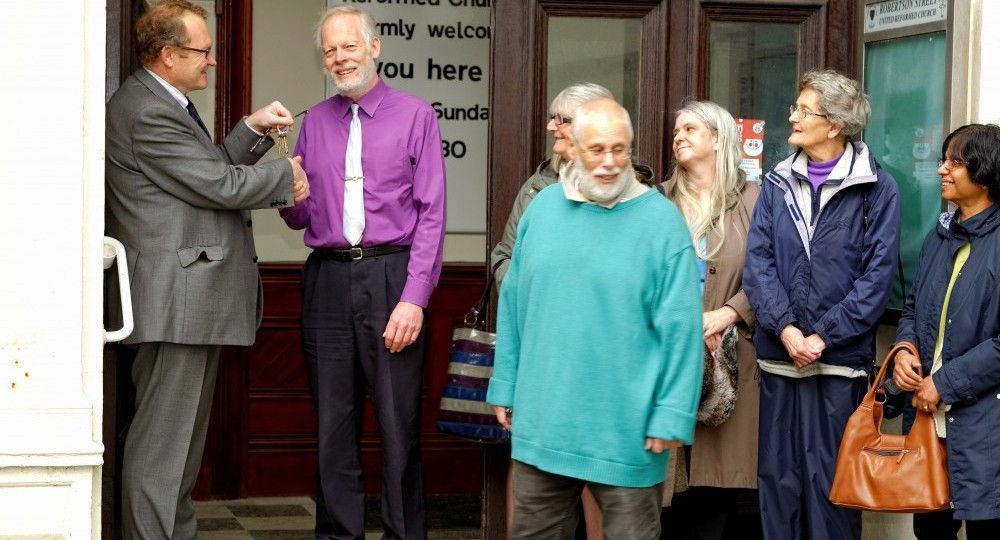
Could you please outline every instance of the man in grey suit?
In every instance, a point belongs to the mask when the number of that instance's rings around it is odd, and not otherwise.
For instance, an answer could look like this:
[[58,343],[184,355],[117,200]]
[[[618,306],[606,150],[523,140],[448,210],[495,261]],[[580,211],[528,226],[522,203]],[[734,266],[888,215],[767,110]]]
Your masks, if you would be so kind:
[[190,496],[199,469],[213,395],[220,345],[252,345],[261,316],[261,291],[248,209],[285,207],[305,201],[309,194],[308,180],[296,157],[254,165],[273,144],[269,139],[255,146],[262,133],[294,123],[291,114],[277,101],[240,120],[221,146],[215,146],[186,94],[207,87],[207,70],[216,64],[203,9],[184,0],[164,0],[145,13],[135,27],[142,67],[125,81],[106,106],[106,231],[126,246],[136,329],[125,343],[138,345],[132,374],[136,387],[136,413],[125,443],[123,479],[123,525],[126,538],[195,538],[197,525]]

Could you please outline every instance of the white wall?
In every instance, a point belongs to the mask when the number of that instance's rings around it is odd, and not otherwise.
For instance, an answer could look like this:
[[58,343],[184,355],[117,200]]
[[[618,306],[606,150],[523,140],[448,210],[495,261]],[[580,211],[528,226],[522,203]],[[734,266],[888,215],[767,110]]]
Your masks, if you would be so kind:
[[996,0],[975,0],[979,11],[979,20],[975,33],[978,38],[974,63],[970,70],[978,81],[974,89],[973,112],[973,120],[982,123],[1000,123],[1000,100],[996,97],[1000,95],[1000,36],[1000,3]]
[[[253,6],[252,110],[275,100],[281,101],[294,114],[306,109],[325,98],[325,77],[320,56],[314,44],[314,30],[318,17],[326,8],[326,0],[255,0]],[[304,261],[310,250],[303,245],[303,232],[290,230],[274,210],[258,210],[253,212],[255,242],[260,261]],[[481,262],[485,260],[485,234],[456,234],[448,233],[445,238],[444,257],[445,262]],[[392,51],[383,48],[382,59],[392,59]],[[290,148],[294,148],[296,134],[294,130],[289,140]],[[468,208],[468,212],[486,213],[485,208]],[[265,159],[273,159],[274,149]]]
[[0,536],[51,535],[82,538],[99,537],[102,391],[102,336],[101,331],[105,45],[105,2],[101,0],[62,1],[56,10],[47,2],[0,2],[0,20],[5,21],[0,36],[0,69],[6,80],[0,87],[0,101],[9,105],[4,160],[0,160],[0,180],[8,202],[0,216],[0,230],[4,230],[0,300]]

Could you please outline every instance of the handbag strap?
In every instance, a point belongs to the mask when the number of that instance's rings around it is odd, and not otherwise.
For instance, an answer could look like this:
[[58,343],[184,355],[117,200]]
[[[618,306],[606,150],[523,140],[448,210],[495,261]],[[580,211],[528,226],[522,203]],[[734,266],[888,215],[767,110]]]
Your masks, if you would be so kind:
[[[872,383],[871,390],[880,389],[885,378],[889,364],[893,362],[897,354],[904,350],[919,358],[919,353],[912,343],[903,341],[894,345],[887,354],[883,361],[879,371]],[[918,364],[918,373],[921,370]]]
[[485,324],[484,315],[487,311],[492,290],[495,279],[495,270],[503,263],[503,259],[495,264],[490,272],[484,289],[475,305],[466,313],[463,319],[463,323],[467,326],[473,328],[479,328]]

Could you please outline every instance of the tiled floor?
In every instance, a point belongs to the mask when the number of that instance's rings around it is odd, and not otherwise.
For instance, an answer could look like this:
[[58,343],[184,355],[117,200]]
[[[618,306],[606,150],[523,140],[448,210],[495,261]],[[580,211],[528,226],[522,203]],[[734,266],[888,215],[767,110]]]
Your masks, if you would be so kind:
[[[315,508],[313,500],[307,497],[286,498],[260,498],[229,501],[200,501],[195,503],[198,522],[198,539],[209,540],[313,540]],[[478,517],[478,502],[465,500],[467,498],[430,497],[428,501],[429,538],[444,540],[473,540],[479,538]],[[378,522],[378,499],[368,500],[368,507],[366,540],[375,540],[381,537]]]

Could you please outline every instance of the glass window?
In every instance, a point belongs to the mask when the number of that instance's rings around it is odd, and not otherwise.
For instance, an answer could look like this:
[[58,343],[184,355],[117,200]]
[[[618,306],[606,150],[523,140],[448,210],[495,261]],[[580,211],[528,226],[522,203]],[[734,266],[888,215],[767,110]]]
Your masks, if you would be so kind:
[[[547,91],[546,118],[549,104],[558,93],[571,84],[584,81],[597,83],[609,89],[630,114],[633,126],[637,126],[639,120],[637,111],[641,33],[641,18],[550,17],[548,21]],[[547,148],[551,148],[553,140],[547,136]],[[543,124],[545,119],[540,118],[539,122]]]
[[763,170],[767,171],[791,152],[786,140],[790,134],[788,119],[788,105],[795,101],[798,58],[798,25],[785,23],[740,22],[711,22],[710,26],[709,77],[709,99],[728,109],[736,118],[763,119],[765,123]]
[[[939,178],[935,169],[944,135],[946,74],[946,37],[944,31],[869,43],[865,52],[865,89],[870,98],[872,114],[863,138],[879,162],[895,179],[899,187],[901,202],[901,239],[900,254],[906,290],[911,285],[923,239],[935,224],[942,209]],[[902,308],[903,289],[897,281],[889,307]]]

